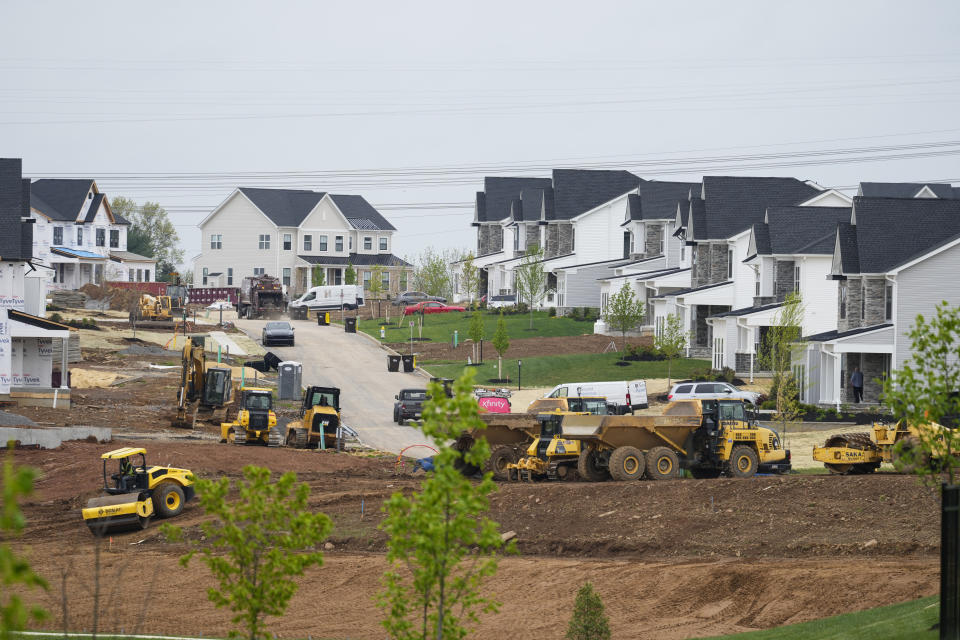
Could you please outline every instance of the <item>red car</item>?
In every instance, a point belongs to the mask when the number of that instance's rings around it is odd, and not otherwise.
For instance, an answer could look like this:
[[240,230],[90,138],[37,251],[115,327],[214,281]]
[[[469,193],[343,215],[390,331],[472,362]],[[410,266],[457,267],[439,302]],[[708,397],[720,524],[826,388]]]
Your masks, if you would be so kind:
[[423,301],[405,308],[404,315],[412,315],[418,313],[430,314],[433,313],[456,312],[465,312],[466,308],[459,306],[451,306],[435,301]]

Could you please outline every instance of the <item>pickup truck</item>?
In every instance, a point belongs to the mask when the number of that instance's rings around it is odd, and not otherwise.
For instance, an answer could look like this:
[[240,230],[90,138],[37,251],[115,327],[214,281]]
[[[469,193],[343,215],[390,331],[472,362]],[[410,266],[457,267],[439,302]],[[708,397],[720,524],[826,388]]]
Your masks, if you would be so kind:
[[394,407],[394,421],[398,424],[403,425],[405,421],[410,419],[417,420],[421,417],[422,406],[427,397],[426,389],[411,388],[401,390],[395,397],[396,401]]

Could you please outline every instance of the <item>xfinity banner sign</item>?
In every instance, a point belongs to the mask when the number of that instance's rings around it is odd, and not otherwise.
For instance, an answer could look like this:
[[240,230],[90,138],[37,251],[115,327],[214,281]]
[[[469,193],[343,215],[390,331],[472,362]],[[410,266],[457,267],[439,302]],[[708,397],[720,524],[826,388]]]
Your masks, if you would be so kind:
[[9,394],[11,389],[12,377],[12,373],[11,369],[12,363],[11,359],[12,341],[10,334],[10,329],[7,309],[0,307],[0,394]]

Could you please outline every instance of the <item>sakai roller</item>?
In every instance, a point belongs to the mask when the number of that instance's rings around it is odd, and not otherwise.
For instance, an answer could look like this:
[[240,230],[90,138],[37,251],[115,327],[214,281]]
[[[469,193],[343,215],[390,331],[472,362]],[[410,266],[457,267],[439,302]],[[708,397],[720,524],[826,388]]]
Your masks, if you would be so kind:
[[[102,454],[104,474],[104,491],[109,495],[90,499],[82,512],[83,520],[94,535],[101,536],[118,531],[133,529],[146,529],[153,517],[167,518],[180,515],[186,502],[194,498],[193,475],[189,470],[163,466],[147,466],[145,448],[122,448]],[[117,472],[108,476],[108,465],[115,460]]]
[[[895,424],[875,423],[871,432],[857,432],[838,434],[828,438],[823,447],[814,447],[813,452],[813,459],[820,462],[832,473],[840,475],[847,475],[871,473],[877,470],[883,462],[891,463],[907,449],[919,444],[921,437],[932,442],[943,442],[943,436],[939,433],[947,428],[935,423],[918,426],[909,426],[903,420]],[[947,452],[944,445],[940,453],[935,445],[929,457],[934,460]],[[912,460],[911,463],[923,463],[923,460]],[[899,452],[895,447],[900,444]]]

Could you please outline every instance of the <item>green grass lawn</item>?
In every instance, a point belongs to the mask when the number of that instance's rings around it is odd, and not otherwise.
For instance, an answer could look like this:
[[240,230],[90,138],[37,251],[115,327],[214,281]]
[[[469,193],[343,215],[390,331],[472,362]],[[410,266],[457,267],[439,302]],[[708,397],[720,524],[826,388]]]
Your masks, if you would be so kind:
[[[538,337],[571,336],[593,333],[593,322],[577,321],[567,318],[548,317],[547,312],[534,312],[534,331],[529,330],[530,314],[521,314],[504,316],[509,337],[515,339]],[[448,313],[424,315],[422,336],[434,342],[451,342],[454,331],[458,331],[459,342],[469,339],[471,313],[450,312]],[[393,309],[402,313],[402,308],[394,307],[391,312],[391,320],[388,324],[383,318],[370,320],[367,309],[361,310],[361,318],[358,324],[359,330],[380,339],[380,326],[386,326],[386,342],[407,342],[410,338],[409,320],[415,320],[414,337],[419,337],[418,317],[410,316],[394,315]],[[482,312],[485,329],[485,340],[490,341],[496,330],[498,315]]]
[[[601,354],[571,354],[522,358],[522,386],[527,387],[549,387],[566,382],[623,380],[667,377],[667,361],[638,361],[622,367],[614,364],[621,356],[616,353]],[[418,362],[419,365],[435,376],[453,378],[458,377],[466,367],[464,363]],[[696,369],[709,368],[709,360],[680,359],[673,362],[671,373],[672,379],[683,379]],[[497,361],[495,354],[478,367],[469,367],[476,370],[475,382],[484,385],[488,379],[497,377]],[[517,360],[512,358],[503,360],[503,375],[516,384],[517,374]]]
[[934,640],[940,636],[937,631],[930,631],[931,626],[937,622],[939,617],[938,595],[914,601],[792,625],[765,630],[731,635],[721,637],[726,639],[759,640]]

